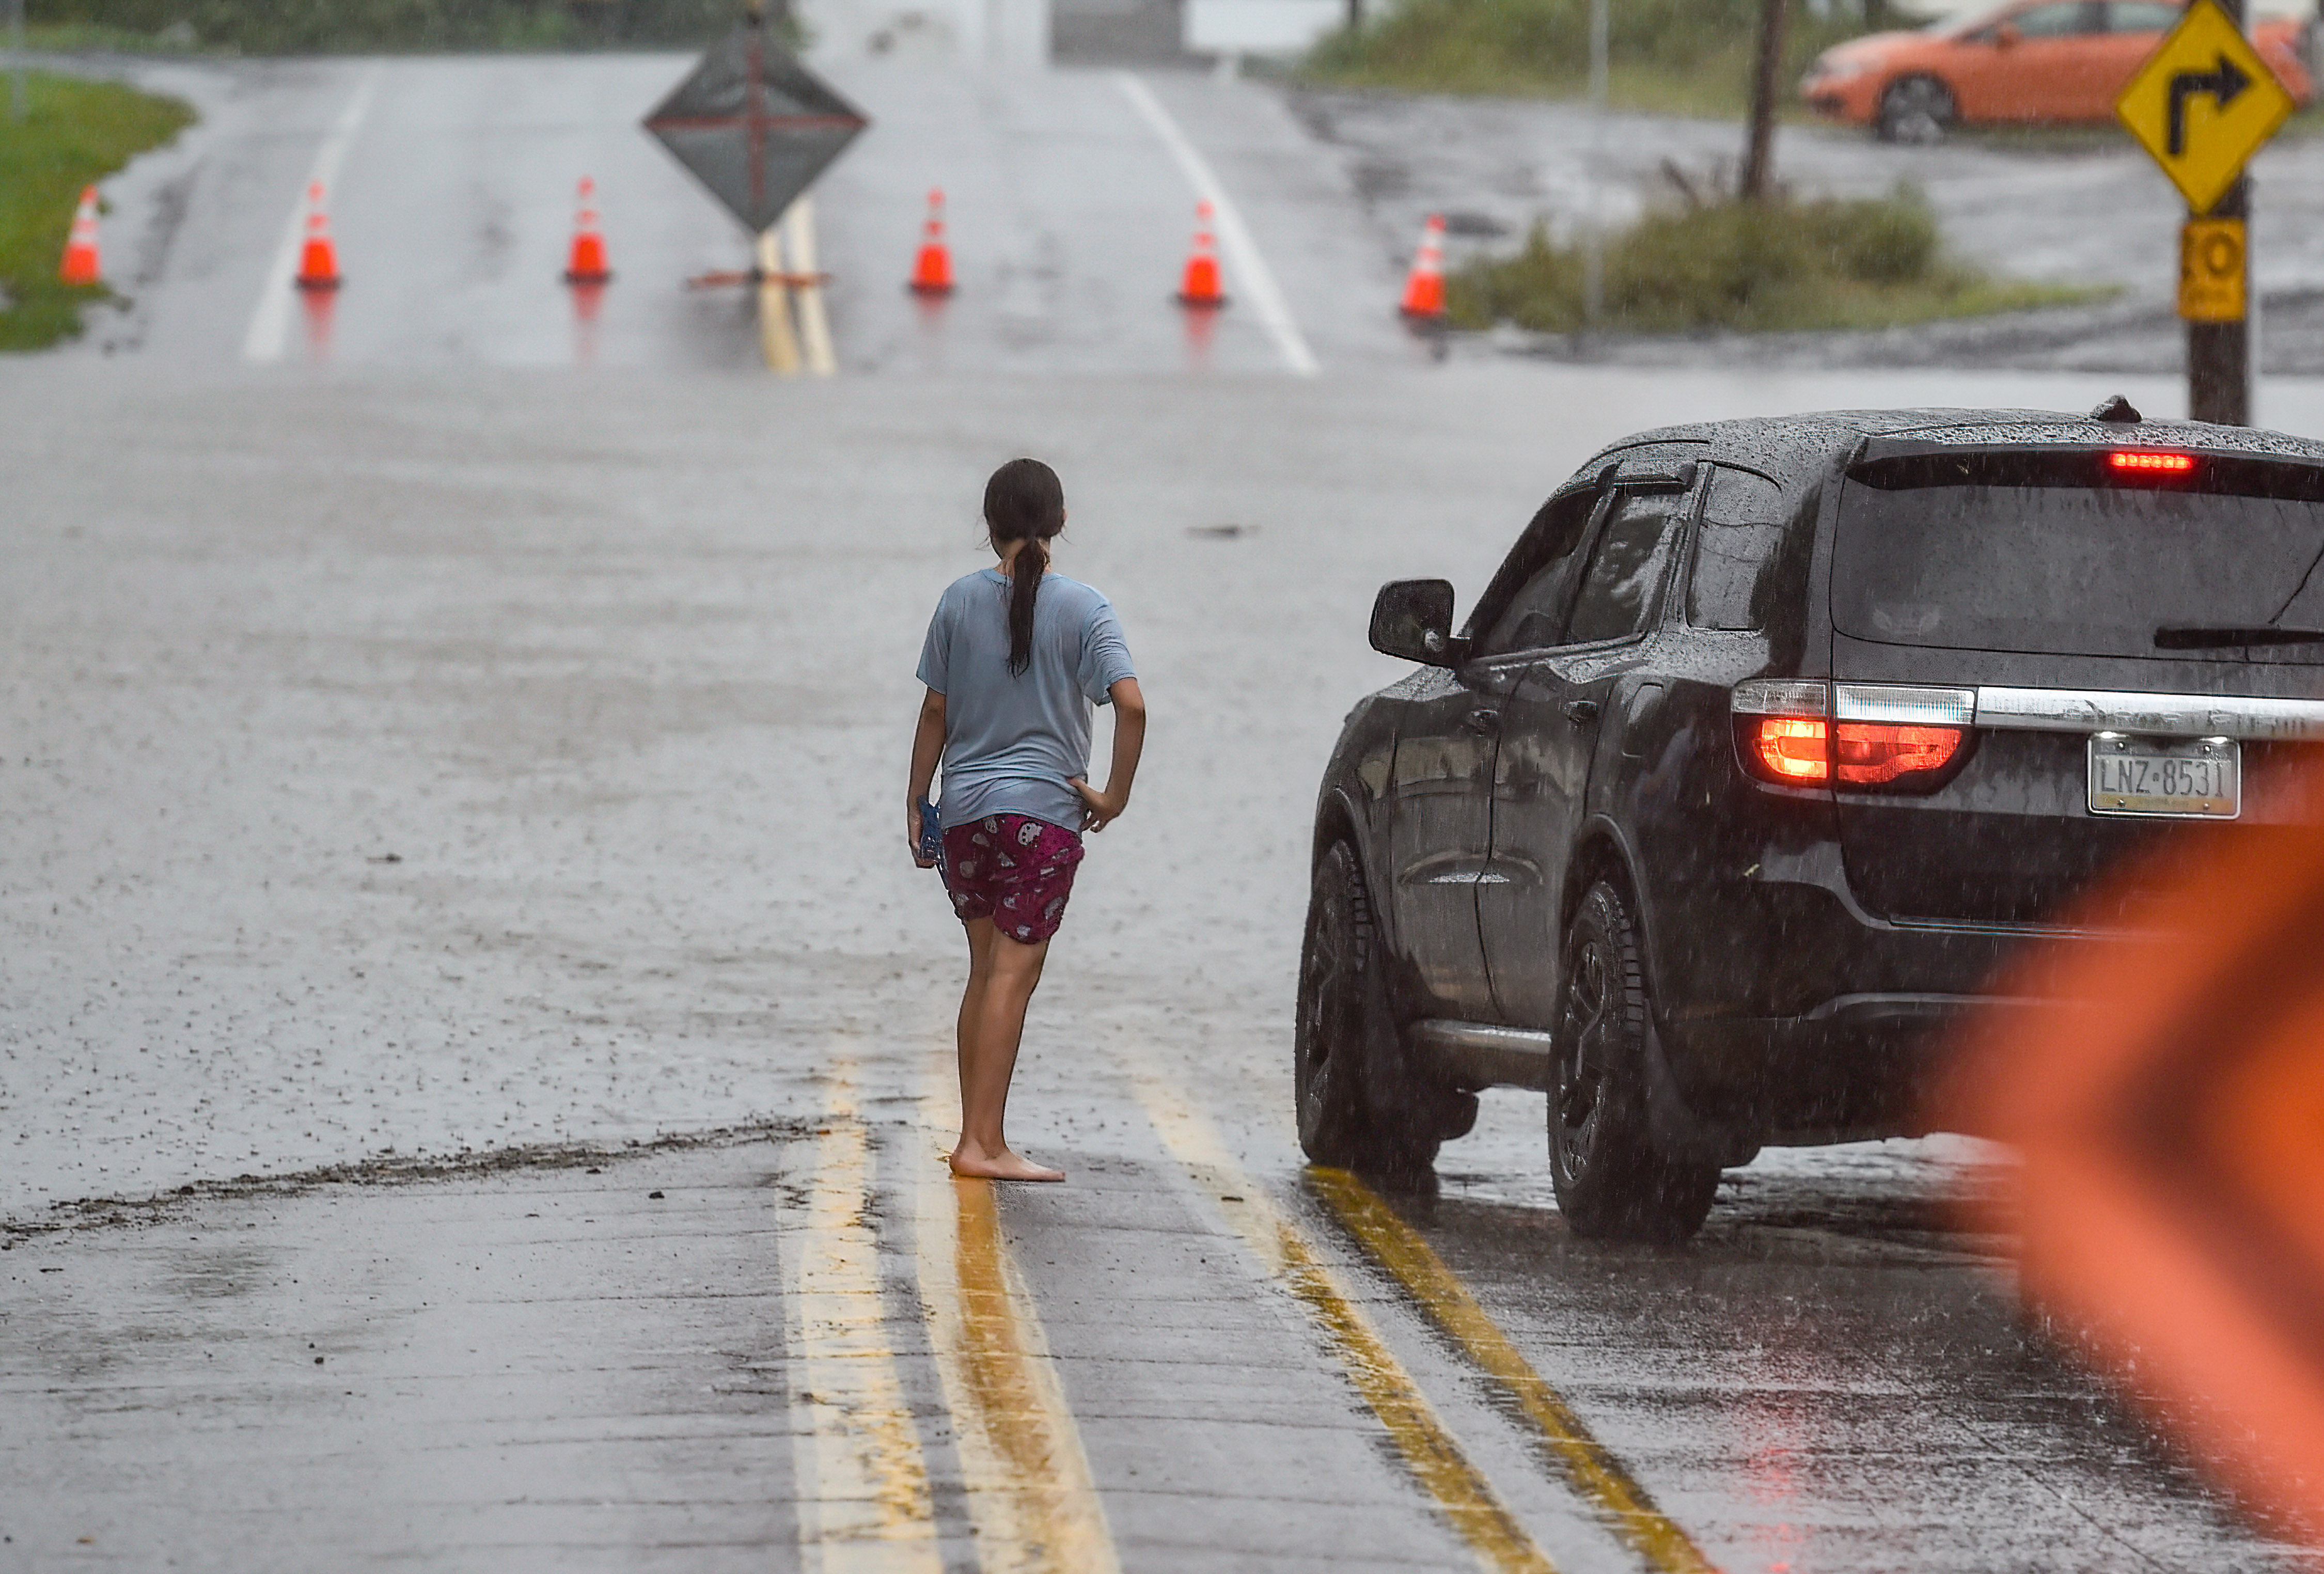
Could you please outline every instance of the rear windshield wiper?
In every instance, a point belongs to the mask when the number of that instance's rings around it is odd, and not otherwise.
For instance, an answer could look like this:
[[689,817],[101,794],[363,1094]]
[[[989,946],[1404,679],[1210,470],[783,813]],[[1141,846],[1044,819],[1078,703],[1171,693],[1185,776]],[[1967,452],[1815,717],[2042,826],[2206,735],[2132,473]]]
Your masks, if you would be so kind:
[[2156,628],[2153,640],[2157,649],[2206,649],[2271,645],[2324,643],[2324,630],[2255,626],[2165,625]]

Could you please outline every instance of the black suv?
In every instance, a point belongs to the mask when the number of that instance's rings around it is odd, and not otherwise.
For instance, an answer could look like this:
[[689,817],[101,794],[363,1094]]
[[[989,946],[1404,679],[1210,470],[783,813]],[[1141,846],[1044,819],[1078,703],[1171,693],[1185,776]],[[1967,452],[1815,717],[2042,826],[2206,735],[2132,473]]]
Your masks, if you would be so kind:
[[2088,418],[2012,411],[1846,412],[1662,428],[1602,451],[1542,505],[1456,634],[1450,583],[1405,580],[1382,588],[1371,616],[1374,647],[1422,665],[1350,713],[1320,791],[1296,1027],[1296,1086],[1301,1142],[1314,1161],[1416,1175],[1475,1119],[1475,1089],[1504,1083],[1545,1090],[1554,1191],[1572,1229],[1588,1235],[1683,1239],[1704,1220],[1722,1167],[1747,1163],[1761,1146],[1923,1133],[1937,1028],[1981,1002],[2010,950],[2033,935],[2104,943],[2093,879],[2164,829],[2191,840],[2262,836],[2317,814],[2298,769],[2324,732],[2324,445],[2245,428],[2144,422],[2118,400]]

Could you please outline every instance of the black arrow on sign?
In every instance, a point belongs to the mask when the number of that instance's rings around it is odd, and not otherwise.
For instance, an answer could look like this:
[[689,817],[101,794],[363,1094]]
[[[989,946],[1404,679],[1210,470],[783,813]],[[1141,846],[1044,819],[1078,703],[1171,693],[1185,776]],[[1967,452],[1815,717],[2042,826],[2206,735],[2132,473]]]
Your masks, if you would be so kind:
[[2208,72],[2177,72],[2170,78],[2167,132],[2167,152],[2172,158],[2182,157],[2185,152],[2185,114],[2188,98],[2202,94],[2211,94],[2222,112],[2253,82],[2222,51],[2218,57],[2216,69]]

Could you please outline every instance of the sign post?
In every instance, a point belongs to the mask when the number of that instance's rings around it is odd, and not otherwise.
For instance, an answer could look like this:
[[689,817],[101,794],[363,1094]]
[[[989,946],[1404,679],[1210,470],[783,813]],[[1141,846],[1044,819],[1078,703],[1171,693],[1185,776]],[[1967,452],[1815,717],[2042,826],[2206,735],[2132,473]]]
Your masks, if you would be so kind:
[[2135,75],[2116,103],[2116,116],[2156,161],[2187,200],[2190,218],[2181,236],[2179,309],[2188,325],[2189,414],[2197,420],[2244,426],[2252,418],[2248,226],[2251,201],[2245,164],[2293,112],[2293,100],[2242,32],[2243,0],[2192,0],[2183,18]]

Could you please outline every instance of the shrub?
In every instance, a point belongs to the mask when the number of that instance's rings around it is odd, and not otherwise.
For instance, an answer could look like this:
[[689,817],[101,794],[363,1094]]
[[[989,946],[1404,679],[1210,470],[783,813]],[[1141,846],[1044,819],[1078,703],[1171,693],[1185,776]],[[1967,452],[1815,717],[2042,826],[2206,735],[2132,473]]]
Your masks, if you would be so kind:
[[149,37],[188,29],[202,45],[258,54],[503,48],[562,48],[647,44],[700,46],[722,33],[741,14],[738,0],[26,0],[30,25],[85,26]]
[[1872,284],[1899,284],[1926,277],[1938,262],[1941,237],[1935,216],[1918,189],[1907,184],[1887,199],[1821,203],[1810,210],[1819,242],[1831,252],[1838,271],[1851,278]]
[[[1886,198],[1697,202],[1652,211],[1628,231],[1606,237],[1603,255],[1605,327],[1636,333],[1859,327],[2086,298],[2089,292],[2039,286],[1996,284],[1976,270],[1943,258],[1935,216],[1918,190],[1903,186]],[[1580,244],[1559,245],[1537,225],[1516,254],[1471,260],[1447,277],[1448,312],[1456,326],[1478,328],[1504,321],[1541,332],[1572,332],[1585,327],[1584,261]]]

